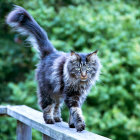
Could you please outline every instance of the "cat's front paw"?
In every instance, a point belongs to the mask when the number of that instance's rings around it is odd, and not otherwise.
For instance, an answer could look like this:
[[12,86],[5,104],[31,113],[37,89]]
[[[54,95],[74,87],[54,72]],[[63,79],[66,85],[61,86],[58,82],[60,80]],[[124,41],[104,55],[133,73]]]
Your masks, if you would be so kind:
[[85,130],[85,123],[83,122],[79,122],[81,123],[78,123],[75,125],[77,132],[81,132],[81,131]]
[[54,117],[55,122],[61,122],[62,120],[62,118],[58,117]]
[[70,124],[69,125],[70,128],[75,128],[74,123]]
[[45,119],[44,117],[45,122],[48,124],[54,124],[56,122],[52,119]]

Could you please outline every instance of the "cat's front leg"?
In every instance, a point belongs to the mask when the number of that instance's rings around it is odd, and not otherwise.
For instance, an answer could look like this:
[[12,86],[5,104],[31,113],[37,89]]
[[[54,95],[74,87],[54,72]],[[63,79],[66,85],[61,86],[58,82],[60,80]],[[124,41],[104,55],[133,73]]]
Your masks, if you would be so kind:
[[85,123],[83,118],[82,111],[80,107],[71,107],[70,109],[70,113],[74,121],[74,125],[77,130],[77,131],[81,131],[85,129]]
[[69,127],[71,128],[75,128],[74,121],[72,116],[70,112],[69,119]]
[[68,107],[70,111],[70,114],[69,127],[73,127],[73,123],[74,125],[77,130],[77,131],[81,131],[85,129],[85,123],[82,115],[82,111],[80,105],[79,97],[71,97],[67,96],[65,100],[65,102]]

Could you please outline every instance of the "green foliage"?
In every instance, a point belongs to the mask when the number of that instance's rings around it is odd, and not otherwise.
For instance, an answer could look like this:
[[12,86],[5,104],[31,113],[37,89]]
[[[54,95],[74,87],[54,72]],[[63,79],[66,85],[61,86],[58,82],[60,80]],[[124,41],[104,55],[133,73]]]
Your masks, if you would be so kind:
[[[98,49],[102,65],[102,73],[100,77],[100,81],[92,89],[83,107],[83,113],[85,117],[87,128],[87,130],[103,135],[116,140],[122,140],[126,139],[131,140],[136,140],[140,139],[140,54],[140,13],[139,8],[140,4],[138,0],[134,1],[133,0],[127,1],[120,0],[108,1],[101,0],[101,1],[71,0],[58,0],[56,4],[56,0],[30,0],[29,2],[25,2],[22,0],[2,0],[0,3],[0,14],[2,15],[0,29],[0,58],[0,104],[25,104],[31,107],[38,109],[36,91],[36,83],[34,79],[34,73],[35,65],[38,61],[37,55],[32,48],[25,48],[26,44],[24,43],[18,44],[13,42],[16,34],[17,33],[12,34],[4,23],[4,18],[6,14],[10,9],[12,3],[25,7],[33,16],[42,27],[47,31],[48,35],[55,47],[59,50],[68,51],[72,49],[77,51],[88,52]],[[0,120],[1,125],[3,129],[0,128],[0,139],[7,140],[9,135],[11,136],[11,140],[15,139],[15,131],[16,123],[13,123],[13,119],[2,117]],[[33,130],[33,139],[41,139],[41,134]],[[64,106],[63,116],[64,120],[68,121],[68,111]],[[7,123],[11,127],[6,127]]]

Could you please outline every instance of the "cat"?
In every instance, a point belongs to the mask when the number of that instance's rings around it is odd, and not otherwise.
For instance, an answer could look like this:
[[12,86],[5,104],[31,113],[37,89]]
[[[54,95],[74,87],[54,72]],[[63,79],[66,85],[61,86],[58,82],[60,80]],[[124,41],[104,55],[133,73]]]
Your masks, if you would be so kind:
[[23,8],[19,6],[15,6],[14,10],[9,13],[6,19],[7,24],[16,29],[19,33],[30,36],[32,38],[31,41],[32,44],[38,47],[38,49],[40,56],[40,61],[37,66],[36,73],[36,78],[38,85],[38,95],[39,103],[43,112],[43,116],[44,120],[47,124],[53,124],[56,122],[62,122],[61,113],[61,106],[64,101],[69,109],[70,113],[69,122],[69,128],[76,128],[77,131],[83,131],[85,128],[85,124],[82,113],[81,107],[85,100],[88,93],[91,88],[99,78],[101,67],[100,60],[97,55],[97,51],[89,53],[79,53],[72,51],[68,53],[63,52],[56,50],[49,40],[47,35],[45,31],[41,28],[31,15]]

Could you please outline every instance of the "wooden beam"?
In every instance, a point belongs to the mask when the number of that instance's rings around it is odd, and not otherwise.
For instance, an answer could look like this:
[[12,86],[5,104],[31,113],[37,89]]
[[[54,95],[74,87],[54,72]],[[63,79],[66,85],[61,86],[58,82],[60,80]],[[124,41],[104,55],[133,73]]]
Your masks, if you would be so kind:
[[[46,124],[43,119],[43,115],[42,112],[38,111],[24,105],[20,106],[7,106],[7,110],[6,114],[7,114],[12,117],[29,126],[52,138],[58,140],[109,140],[108,138],[95,134],[91,132],[89,132],[85,130],[81,132],[77,132],[75,128],[69,128],[67,123],[63,122],[53,124]],[[2,108],[1,106],[0,111]],[[1,110],[0,112],[2,112]]]
[[0,106],[0,115],[7,115],[7,106]]
[[42,140],[56,140],[44,134],[42,134]]
[[32,131],[31,127],[19,121],[17,121],[17,128],[16,132],[17,136],[17,140],[32,140]]

